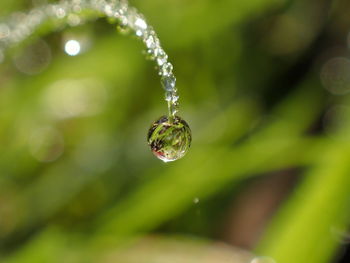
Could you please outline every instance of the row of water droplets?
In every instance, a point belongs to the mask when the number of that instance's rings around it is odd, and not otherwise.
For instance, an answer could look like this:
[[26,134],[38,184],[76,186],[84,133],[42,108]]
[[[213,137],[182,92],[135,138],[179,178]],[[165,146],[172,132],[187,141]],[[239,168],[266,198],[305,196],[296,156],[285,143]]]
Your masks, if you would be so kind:
[[168,56],[160,44],[160,42],[154,30],[146,21],[143,15],[137,11],[137,9],[129,6],[127,0],[66,0],[56,4],[50,4],[35,8],[27,13],[17,12],[13,14],[5,21],[0,23],[0,64],[3,60],[5,50],[22,42],[30,36],[44,23],[50,21],[57,27],[62,26],[62,22],[70,26],[75,26],[83,23],[87,20],[104,16],[112,19],[116,21],[120,28],[129,30],[135,34],[146,46],[146,54],[148,58],[156,62],[159,74],[161,77],[161,84],[165,91],[165,98],[168,103],[169,114],[170,120],[178,112],[178,97],[176,86],[176,79],[173,73],[173,66],[168,60]]

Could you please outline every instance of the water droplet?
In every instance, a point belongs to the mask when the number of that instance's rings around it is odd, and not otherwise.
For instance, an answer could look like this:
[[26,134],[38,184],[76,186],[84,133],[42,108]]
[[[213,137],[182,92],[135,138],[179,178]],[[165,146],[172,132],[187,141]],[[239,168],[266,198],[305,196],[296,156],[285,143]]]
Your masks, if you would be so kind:
[[164,76],[161,78],[161,82],[163,87],[166,91],[173,91],[175,87],[176,83],[176,78],[172,75],[168,75],[170,76]]
[[144,19],[143,19],[139,17],[138,16],[135,20],[134,24],[137,29],[141,30],[145,30],[147,29],[147,25]]
[[121,34],[125,34],[126,35],[130,33],[130,26],[129,28],[128,23],[126,19],[127,18],[121,18],[121,22],[117,25],[117,29]]
[[161,52],[158,54],[156,59],[158,66],[161,66],[167,62],[168,57],[163,50],[162,52]]
[[173,67],[171,63],[168,62],[166,63],[161,66],[160,75],[164,76],[168,76],[172,75]]
[[153,123],[149,131],[148,136],[148,144],[150,145],[151,149],[155,156],[165,162],[175,161],[183,157],[187,152],[190,147],[191,143],[191,131],[188,125],[184,120],[177,116],[175,116],[171,121],[168,116],[163,116]]
[[152,35],[150,35],[145,41],[145,43],[147,47],[147,48],[152,49],[156,47],[156,40],[154,36]]

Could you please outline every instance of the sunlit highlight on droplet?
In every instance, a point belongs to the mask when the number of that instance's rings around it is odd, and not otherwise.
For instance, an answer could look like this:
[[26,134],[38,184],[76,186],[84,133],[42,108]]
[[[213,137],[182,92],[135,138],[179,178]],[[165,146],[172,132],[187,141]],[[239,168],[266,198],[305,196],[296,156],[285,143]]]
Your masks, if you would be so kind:
[[135,26],[136,26],[142,29],[146,29],[147,28],[147,24],[146,23],[143,19],[139,18],[137,18],[135,22]]
[[81,50],[81,46],[79,42],[76,40],[69,40],[65,43],[65,47],[64,48],[66,53],[70,56],[75,56],[79,54]]

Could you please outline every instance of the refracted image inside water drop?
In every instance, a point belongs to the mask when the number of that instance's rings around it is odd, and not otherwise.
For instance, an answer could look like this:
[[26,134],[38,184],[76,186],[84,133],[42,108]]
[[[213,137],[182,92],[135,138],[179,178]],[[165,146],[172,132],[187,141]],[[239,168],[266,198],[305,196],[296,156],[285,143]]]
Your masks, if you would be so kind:
[[163,116],[153,123],[149,131],[148,136],[148,144],[150,145],[151,149],[155,156],[165,162],[175,161],[183,157],[187,152],[190,147],[191,143],[191,131],[187,123],[181,118],[177,116],[170,118],[167,116]]

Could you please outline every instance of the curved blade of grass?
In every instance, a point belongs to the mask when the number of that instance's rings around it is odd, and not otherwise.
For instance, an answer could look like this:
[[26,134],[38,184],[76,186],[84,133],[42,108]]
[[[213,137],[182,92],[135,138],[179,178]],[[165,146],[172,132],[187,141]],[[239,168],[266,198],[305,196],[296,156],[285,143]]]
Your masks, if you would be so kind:
[[338,239],[334,234],[334,229],[344,229],[349,223],[349,206],[350,194],[349,190],[350,180],[350,176],[349,149],[348,145],[342,145],[336,144],[326,151],[315,167],[308,172],[302,184],[295,192],[286,206],[285,205],[272,222],[270,229],[265,234],[257,250],[261,254],[270,256],[278,262],[289,263],[308,263],[312,262],[323,263],[330,262],[340,244]]

